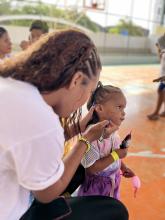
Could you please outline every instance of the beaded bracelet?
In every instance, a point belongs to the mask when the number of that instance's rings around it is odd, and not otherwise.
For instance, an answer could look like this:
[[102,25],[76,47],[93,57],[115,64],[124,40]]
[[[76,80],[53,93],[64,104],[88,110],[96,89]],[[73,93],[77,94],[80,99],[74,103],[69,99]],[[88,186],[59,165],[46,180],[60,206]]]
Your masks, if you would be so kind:
[[117,151],[113,151],[112,150],[111,155],[114,160],[115,161],[119,160],[119,157],[117,153],[115,152]]
[[85,143],[87,147],[86,151],[84,152],[87,153],[88,153],[91,147],[90,142],[86,139],[81,136],[80,138],[79,136],[79,141],[81,141]]

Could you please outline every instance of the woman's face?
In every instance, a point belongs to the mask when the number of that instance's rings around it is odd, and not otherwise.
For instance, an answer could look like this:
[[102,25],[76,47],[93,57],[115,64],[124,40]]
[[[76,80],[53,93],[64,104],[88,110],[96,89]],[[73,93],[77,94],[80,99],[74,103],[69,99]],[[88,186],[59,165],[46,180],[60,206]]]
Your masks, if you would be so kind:
[[[77,110],[82,106],[84,105],[91,95],[95,89],[97,85],[99,79],[100,71],[99,72],[97,75],[98,76],[94,76],[90,79],[83,75],[78,80],[76,85],[66,88],[61,99],[59,100],[58,105],[56,102],[56,105],[54,109],[57,114],[62,117],[69,117],[71,113],[75,112]],[[72,83],[74,83],[73,81]]]
[[12,48],[12,44],[11,43],[10,38],[7,32],[3,34],[0,38],[0,55],[5,56],[5,55],[10,53]]

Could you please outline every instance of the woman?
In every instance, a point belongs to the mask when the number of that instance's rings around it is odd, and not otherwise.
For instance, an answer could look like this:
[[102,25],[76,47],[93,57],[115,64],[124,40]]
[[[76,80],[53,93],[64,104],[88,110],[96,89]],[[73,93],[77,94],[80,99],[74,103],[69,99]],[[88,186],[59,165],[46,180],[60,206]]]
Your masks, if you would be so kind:
[[9,57],[9,55],[11,52],[11,46],[12,46],[10,38],[6,29],[2,27],[0,27],[0,61],[1,63],[3,59],[7,57]]
[[[103,132],[111,133],[118,128],[113,124],[107,126],[108,121],[104,121],[93,126],[87,130],[82,129],[86,126],[84,122],[78,126],[79,115],[77,110],[86,102],[90,95],[95,90],[99,77],[101,68],[101,64],[94,45],[90,38],[83,33],[73,30],[68,30],[57,33],[53,33],[37,41],[33,46],[11,61],[6,61],[0,71],[1,76],[0,83],[0,104],[1,108],[0,117],[0,150],[1,154],[0,161],[0,176],[1,180],[0,195],[1,200],[0,205],[0,210],[4,210],[0,214],[0,219],[18,219],[26,212],[22,219],[69,219],[99,219],[124,220],[128,219],[128,215],[127,211],[123,205],[115,200],[106,197],[72,198],[65,200],[59,196],[64,191],[71,180],[78,167],[83,156],[91,148],[89,143],[101,136]],[[64,160],[62,160],[63,153],[64,139],[68,137],[68,133],[72,136],[81,130],[84,134]],[[30,191],[38,202],[35,202],[27,212],[27,210],[31,204],[30,195]],[[93,213],[93,209],[97,210],[98,206],[100,211]],[[63,128],[59,119],[63,118]],[[123,150],[123,156],[127,154],[127,150]],[[70,125],[70,132],[67,131]]]

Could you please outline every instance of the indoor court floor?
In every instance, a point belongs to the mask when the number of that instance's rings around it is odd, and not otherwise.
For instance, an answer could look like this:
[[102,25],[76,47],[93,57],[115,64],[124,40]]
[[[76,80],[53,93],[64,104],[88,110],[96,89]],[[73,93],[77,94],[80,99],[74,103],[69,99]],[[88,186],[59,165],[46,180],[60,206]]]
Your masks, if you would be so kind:
[[126,205],[129,211],[130,216],[130,220],[165,220],[165,117],[155,121],[151,121],[147,119],[146,115],[152,113],[156,103],[157,89],[158,84],[151,81],[159,76],[159,65],[139,65],[137,66],[104,66],[101,75],[101,81],[105,84],[110,84],[118,86],[123,90],[127,98],[126,118],[119,132],[122,138],[130,131],[132,131],[132,139],[129,150],[128,156],[124,160],[128,167],[132,168],[141,180],[141,187],[137,193],[136,199],[133,195],[133,189],[130,179],[122,178],[121,189],[121,199]]

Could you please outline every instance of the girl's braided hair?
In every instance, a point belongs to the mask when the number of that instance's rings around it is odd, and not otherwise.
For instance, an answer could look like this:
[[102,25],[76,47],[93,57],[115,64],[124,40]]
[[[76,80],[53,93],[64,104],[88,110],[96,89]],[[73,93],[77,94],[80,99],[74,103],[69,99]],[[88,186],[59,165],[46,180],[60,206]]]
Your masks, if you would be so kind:
[[[123,91],[119,88],[111,85],[104,85],[99,81],[96,89],[91,96],[87,104],[87,108],[88,110],[93,106],[97,105],[98,104],[103,104],[112,99],[114,94],[121,94],[122,92]],[[94,110],[92,119],[89,122],[87,126],[91,124],[95,124],[95,123],[99,122],[99,118],[97,112]]]

